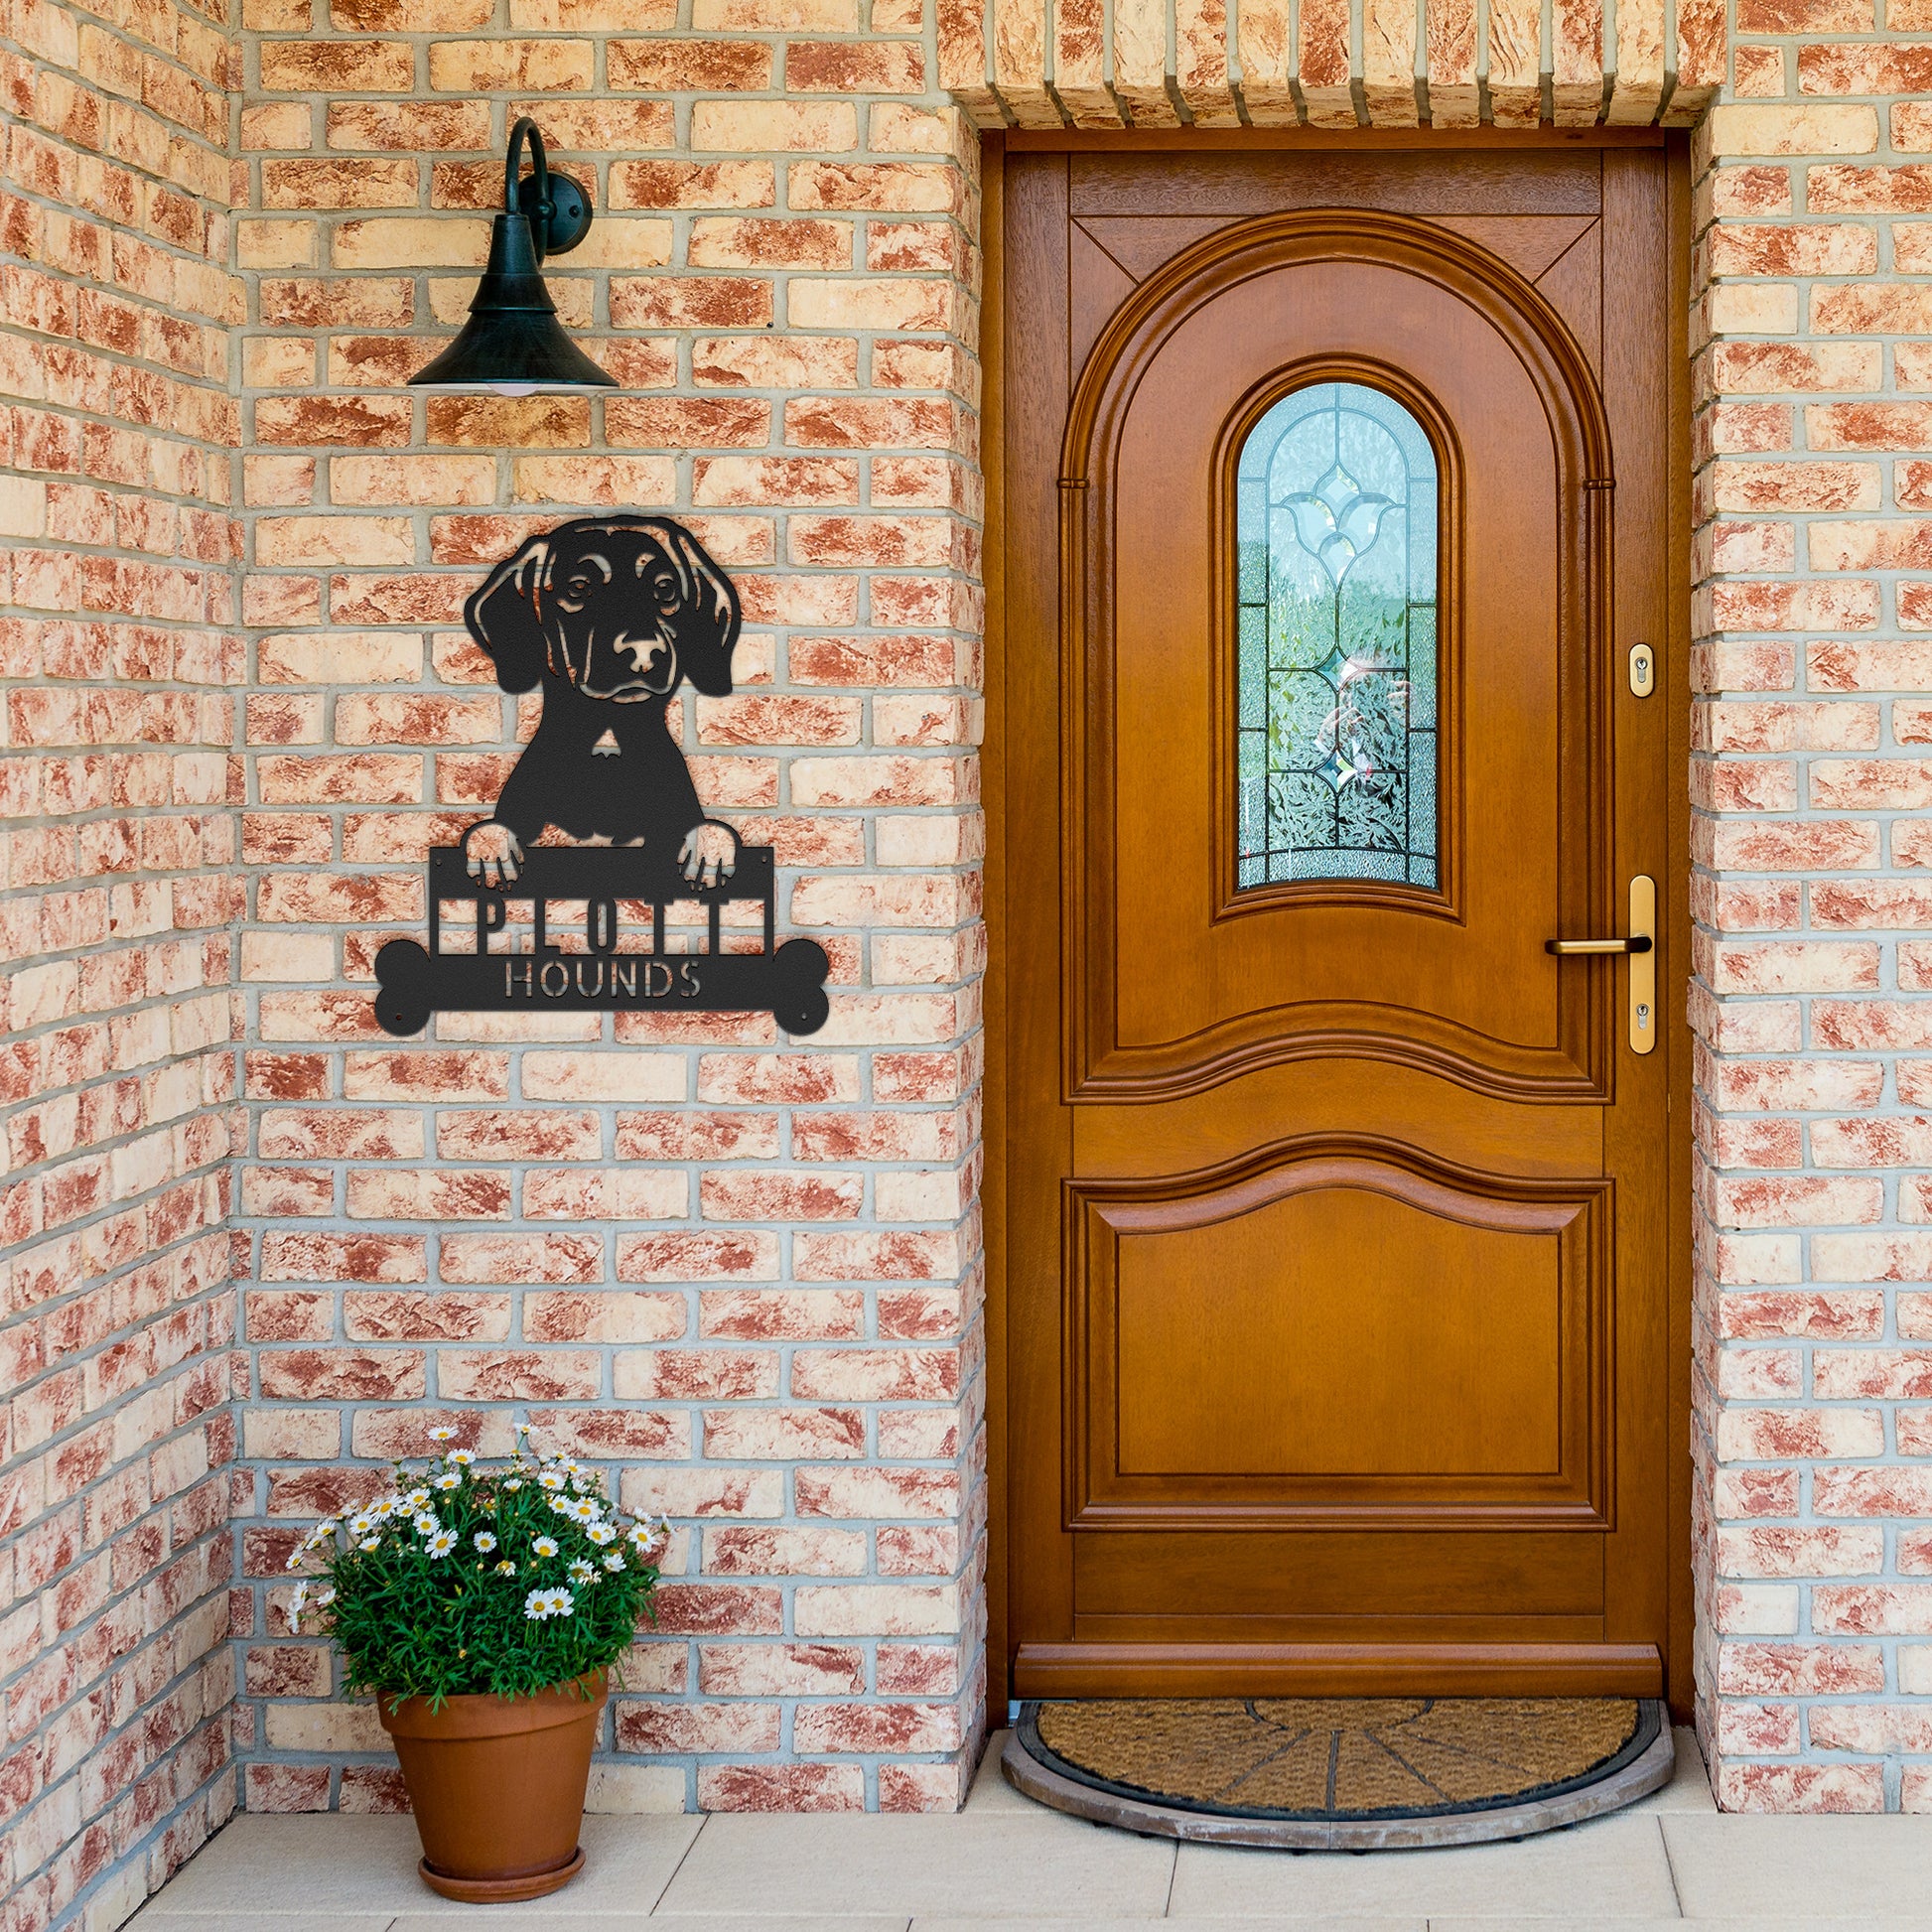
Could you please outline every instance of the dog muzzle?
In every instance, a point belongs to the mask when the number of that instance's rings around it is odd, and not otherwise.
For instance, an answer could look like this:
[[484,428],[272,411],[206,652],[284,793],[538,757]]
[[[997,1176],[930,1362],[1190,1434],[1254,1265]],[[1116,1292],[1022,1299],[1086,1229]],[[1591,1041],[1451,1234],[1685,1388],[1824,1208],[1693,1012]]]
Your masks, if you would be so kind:
[[639,638],[621,632],[608,644],[593,636],[578,686],[587,697],[618,702],[637,701],[664,695],[676,685],[678,671],[675,645],[658,632]]

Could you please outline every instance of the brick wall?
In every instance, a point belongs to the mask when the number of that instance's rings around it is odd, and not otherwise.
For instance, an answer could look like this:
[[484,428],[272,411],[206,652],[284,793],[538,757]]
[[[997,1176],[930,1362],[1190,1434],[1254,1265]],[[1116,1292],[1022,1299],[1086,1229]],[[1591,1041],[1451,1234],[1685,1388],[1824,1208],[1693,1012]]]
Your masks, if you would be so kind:
[[[275,1582],[292,1533],[448,1421],[480,1449],[505,1448],[514,1419],[607,1467],[628,1505],[667,1510],[679,1527],[659,1623],[613,1708],[595,1802],[613,1808],[952,1807],[981,1723],[983,1523],[978,1176],[978,519],[974,268],[977,138],[933,92],[919,7],[883,0],[698,0],[687,23],[655,0],[510,0],[507,23],[483,0],[252,0],[237,249],[252,289],[242,344],[250,683],[242,840],[251,910],[240,936],[250,1136],[237,1206],[249,1242],[245,1707],[251,1808],[393,1807],[400,1793],[369,1712],[334,1704],[327,1649],[286,1639]],[[806,1042],[743,1017],[498,1015],[440,1020],[420,1041],[390,1041],[369,1016],[373,950],[424,923],[422,857],[486,811],[538,701],[506,699],[459,625],[462,601],[522,536],[590,506],[675,509],[735,577],[748,613],[732,697],[683,700],[682,738],[705,802],[779,856],[781,923],[821,939],[834,959],[831,1022]],[[588,241],[549,276],[566,321],[632,394],[593,399],[430,397],[401,388],[466,310],[497,204],[508,118],[527,110],[600,210]]]
[[[1709,7],[1571,9],[1541,31],[1561,71],[1530,75],[1510,7],[1414,19],[1380,3],[1349,67],[1332,8],[1216,10],[1173,0],[1156,46],[1145,9],[1095,16],[860,0],[255,0],[234,26],[163,0],[110,17],[51,0],[0,9],[0,467],[8,1148],[0,1539],[6,1927],[115,1922],[233,1803],[232,1748],[254,1808],[392,1808],[400,1795],[367,1712],[334,1702],[327,1649],[287,1635],[276,1579],[292,1534],[445,1420],[486,1449],[526,1418],[678,1524],[663,1616],[614,1710],[593,1801],[606,1809],[953,1805],[983,1718],[984,1449],[979,1185],[977,135],[971,122],[1406,119],[1404,44],[1420,121],[1531,117],[1691,120],[1728,72],[1696,146],[1696,549],[1699,1718],[1727,1805],[1932,1809],[1932,12],[1907,1],[1733,0],[1725,67]],[[779,852],[783,920],[833,955],[833,1020],[808,1041],[736,1018],[463,1021],[393,1042],[368,1018],[373,950],[423,923],[421,856],[484,811],[532,716],[498,691],[459,625],[463,598],[531,529],[600,506],[674,510],[734,573],[749,614],[733,697],[684,701],[683,739],[707,804]],[[600,210],[588,244],[550,274],[564,317],[626,391],[594,400],[424,397],[401,386],[461,319],[483,253],[509,117],[529,110]]]
[[1698,137],[1698,548],[1694,830],[1701,1226],[1697,1290],[1701,1723],[1718,1758],[1722,1801],[1740,1809],[1932,1810],[1932,855],[1925,813],[1932,800],[1932,109],[1897,95],[1932,89],[1932,42],[1890,39],[1932,28],[1916,0],[1890,0],[1882,32],[1870,0],[1736,0],[1733,93]]
[[244,657],[235,631],[230,327],[241,315],[230,257],[226,21],[171,0],[118,10],[13,0],[0,13],[0,678],[1,1103],[7,1158],[0,1202],[0,1678],[7,1735],[0,1749],[0,1922],[18,1932],[58,1922],[115,1925],[231,1810],[228,1481],[234,1444],[229,1378],[236,1302],[227,1229],[234,1110],[232,927],[241,905],[229,786]]

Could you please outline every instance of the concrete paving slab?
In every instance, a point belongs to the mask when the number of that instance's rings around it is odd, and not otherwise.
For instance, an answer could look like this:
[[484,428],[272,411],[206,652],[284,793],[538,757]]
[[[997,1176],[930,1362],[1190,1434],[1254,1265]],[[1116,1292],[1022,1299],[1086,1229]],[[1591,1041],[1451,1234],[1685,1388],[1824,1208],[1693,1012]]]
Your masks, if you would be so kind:
[[1932,1817],[1910,1816],[1666,1815],[1659,1817],[1685,1918],[1799,1921],[1808,1917],[1857,1921],[1932,1920]]
[[[241,1815],[214,1837],[145,1909],[144,1916],[204,1920],[219,1914],[252,1914],[261,1922],[297,1918],[309,1924],[330,1913],[446,1915],[480,1908],[439,1897],[424,1885],[415,1867],[422,1850],[411,1818],[318,1815]],[[696,1815],[587,1817],[582,1836],[587,1867],[564,1892],[514,1908],[520,1914],[648,1912],[706,1821]]]
[[[1241,1917],[1170,1918],[1154,1921],[1166,1932],[1427,1932],[1427,1922],[1421,1917],[1374,1918]],[[1025,1932],[1150,1932],[1150,1921],[1144,1918],[1028,1920]],[[972,1917],[924,1916],[915,1918],[909,1932],[985,1932],[1006,1922]]]
[[1480,1915],[1513,1918],[1587,1913],[1600,1920],[1677,1917],[1679,1907],[1657,1819],[1618,1816],[1518,1842],[1414,1852],[1287,1854],[1181,1844],[1170,1909],[1173,1917]]
[[1003,1728],[990,1733],[985,1751],[970,1789],[965,1810],[970,1815],[991,1812],[1021,1813],[1038,1815],[1043,1808],[1015,1789],[1005,1777],[1000,1767],[1000,1758],[1012,1734],[1010,1729]]
[[1673,1727],[1676,1755],[1671,1781],[1663,1788],[1627,1808],[1630,1813],[1681,1812],[1716,1814],[1717,1808],[1708,1773],[1698,1748],[1695,1729],[1681,1725]]
[[1071,1916],[1156,1918],[1166,1910],[1174,1848],[1037,1811],[1027,1816],[718,1815],[710,1819],[661,1902],[662,1912],[722,1914],[834,1914],[905,1912],[1000,1918]]
[[[666,1932],[906,1932],[910,1922],[907,1914],[850,1914],[801,1916],[786,1914],[724,1915],[690,1914],[659,1911],[647,1923]],[[557,1927],[545,1926],[541,1932],[557,1932]],[[1146,1920],[1136,1922],[1144,1932]]]
[[[390,1932],[395,1916],[388,1912],[342,1914],[326,1914],[310,1917],[277,1914],[270,1918],[257,1911],[241,1913],[220,1912],[196,1915],[195,1932],[262,1932],[265,1926],[287,1932],[293,1923],[300,1923],[304,1932]],[[123,1932],[134,1932],[138,1928],[147,1928],[147,1932],[185,1932],[181,1915],[157,1910],[157,1900],[166,1895],[168,1888],[124,1924]]]

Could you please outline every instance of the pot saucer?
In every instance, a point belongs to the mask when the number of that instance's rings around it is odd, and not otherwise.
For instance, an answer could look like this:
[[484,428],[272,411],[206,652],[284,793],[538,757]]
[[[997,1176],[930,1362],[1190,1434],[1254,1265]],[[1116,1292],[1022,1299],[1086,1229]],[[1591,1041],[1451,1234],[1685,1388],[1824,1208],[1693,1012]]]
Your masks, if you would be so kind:
[[455,1900],[481,1903],[521,1901],[548,1894],[567,1884],[583,1867],[586,1856],[580,1845],[566,1863],[538,1871],[490,1878],[465,1877],[440,1871],[425,1858],[419,1860],[419,1872],[426,1884],[439,1894]]

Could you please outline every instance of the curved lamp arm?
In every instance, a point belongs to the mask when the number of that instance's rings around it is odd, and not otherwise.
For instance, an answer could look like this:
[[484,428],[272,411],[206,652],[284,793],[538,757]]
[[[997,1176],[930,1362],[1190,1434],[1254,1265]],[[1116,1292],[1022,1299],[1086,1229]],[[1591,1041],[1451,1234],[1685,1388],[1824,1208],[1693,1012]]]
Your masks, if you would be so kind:
[[[553,209],[545,145],[540,131],[531,117],[523,116],[514,121],[509,136],[505,170],[504,206],[507,213],[521,212],[531,217],[531,232],[538,262],[542,262],[547,251],[548,228]],[[531,207],[524,207],[519,172],[520,154],[526,139],[530,148],[533,167],[532,184],[537,192]]]

